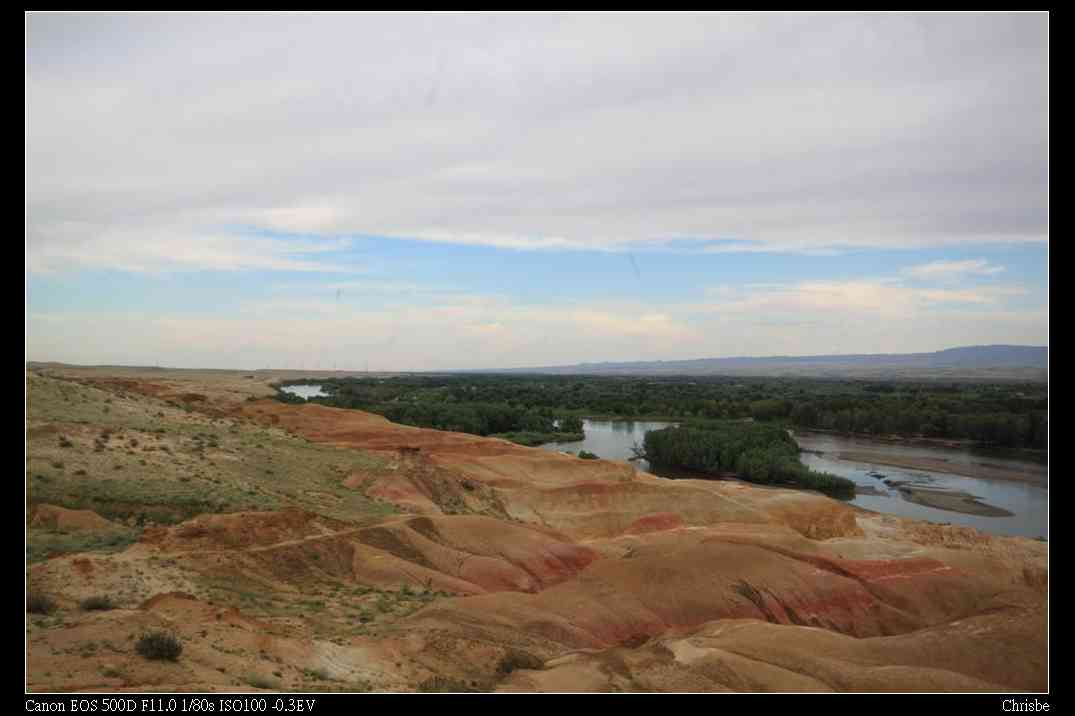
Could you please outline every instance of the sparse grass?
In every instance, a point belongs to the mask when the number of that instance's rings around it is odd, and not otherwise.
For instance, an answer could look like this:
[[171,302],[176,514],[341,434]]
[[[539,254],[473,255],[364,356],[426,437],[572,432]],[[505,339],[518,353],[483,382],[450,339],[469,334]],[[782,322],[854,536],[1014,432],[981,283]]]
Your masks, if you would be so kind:
[[[141,394],[114,395],[109,415],[100,410],[109,392],[80,385],[78,397],[65,403],[60,391],[72,385],[61,380],[31,376],[28,387],[27,484],[28,508],[45,502],[70,509],[88,509],[119,523],[115,528],[70,532],[28,526],[27,558],[31,563],[62,553],[119,551],[139,539],[142,525],[174,523],[198,514],[277,509],[295,506],[358,526],[397,512],[394,506],[367,498],[362,490],[343,486],[343,481],[357,471],[373,477],[389,466],[386,461],[358,450],[345,450],[300,439],[283,430],[247,420],[209,417],[196,411],[188,413]],[[289,597],[267,598],[266,584],[225,575],[194,574],[195,593],[264,617],[309,619],[313,628],[324,632],[323,638],[343,643],[357,627],[379,633],[405,614],[423,607],[438,595],[412,585],[388,590],[364,589],[361,599],[342,604],[322,587],[308,591],[302,603]],[[127,645],[145,658],[183,661],[183,646],[177,635],[164,632],[139,635],[136,630]],[[126,606],[142,599],[137,587],[127,585],[108,591],[108,604]],[[33,617],[34,629],[48,629],[81,617],[62,611],[49,617]],[[306,676],[326,688],[346,690],[350,680],[329,680],[326,672],[312,671]],[[266,670],[253,686],[269,689],[280,688]],[[231,670],[231,677],[241,681],[250,665]],[[336,560],[322,553],[320,567],[333,567]],[[61,449],[57,436],[68,437],[73,446]],[[98,596],[78,604],[83,609],[104,608],[91,606]],[[331,582],[332,568],[319,578]],[[85,645],[75,655],[93,653]],[[134,581],[147,578],[138,569]],[[147,562],[150,572],[159,567]]]
[[280,687],[280,680],[257,674],[249,674],[244,679],[245,683],[252,687],[261,689],[272,690],[278,690]]
[[148,659],[176,661],[182,652],[183,646],[179,639],[172,633],[161,631],[154,631],[142,635],[136,644],[137,653]]
[[[342,486],[342,481],[352,470],[375,472],[385,467],[385,462],[356,450],[347,451],[343,473],[335,469],[342,459],[338,448],[298,440],[284,431],[251,422],[219,419],[166,406],[156,399],[137,395],[120,398],[98,388],[84,387],[85,402],[66,403],[61,396],[71,385],[65,381],[31,375],[28,382],[28,416],[29,494],[31,503],[49,503],[72,509],[90,509],[107,518],[117,520],[139,519],[140,523],[172,524],[205,513],[272,510],[294,505],[353,523],[374,520],[398,511],[391,505],[370,500],[361,491]],[[74,439],[73,448],[59,449],[56,431]],[[55,462],[73,462],[79,474],[51,466]],[[111,413],[106,416],[99,411],[107,399],[114,399]],[[209,467],[209,475],[196,474],[203,465]],[[89,434],[83,423],[94,427]]]

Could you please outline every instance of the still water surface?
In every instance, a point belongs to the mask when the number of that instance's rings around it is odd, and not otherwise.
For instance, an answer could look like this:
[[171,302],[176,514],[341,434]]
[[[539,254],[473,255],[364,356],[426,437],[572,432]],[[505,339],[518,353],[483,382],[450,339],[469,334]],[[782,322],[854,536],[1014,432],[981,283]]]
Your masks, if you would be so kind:
[[[627,460],[633,457],[632,447],[642,445],[646,432],[678,424],[670,422],[650,421],[630,421],[584,420],[585,440],[573,442],[548,443],[541,446],[546,449],[576,453],[585,450],[605,459]],[[644,459],[633,463],[641,470],[652,472],[651,466]]]
[[281,391],[289,393],[307,399],[311,397],[323,397],[328,395],[322,391],[322,385],[306,384],[281,387]]

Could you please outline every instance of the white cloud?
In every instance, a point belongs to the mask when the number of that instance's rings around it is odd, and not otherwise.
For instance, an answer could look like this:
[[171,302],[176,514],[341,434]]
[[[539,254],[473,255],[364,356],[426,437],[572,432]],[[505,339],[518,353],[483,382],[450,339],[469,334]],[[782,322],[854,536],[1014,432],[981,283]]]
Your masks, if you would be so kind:
[[[30,13],[27,23],[27,211],[32,270],[97,254],[119,254],[111,237],[163,232],[172,238],[168,250],[118,263],[133,270],[174,261],[178,267],[256,265],[265,269],[315,266],[256,243],[201,246],[214,227],[235,225],[326,236],[366,234],[517,248],[621,249],[670,240],[725,241],[708,249],[826,253],[850,248],[954,245],[1047,240],[1048,14],[712,14],[678,15],[320,14],[190,15]],[[51,245],[66,243],[64,227],[75,227],[86,247],[77,253]]]
[[993,265],[984,259],[970,259],[964,260],[937,261],[908,268],[903,273],[914,278],[950,280],[962,278],[968,276],[988,276],[995,275],[1004,271],[1004,267]]
[[920,289],[883,281],[811,281],[779,286],[758,286],[717,294],[700,303],[669,304],[657,310],[643,302],[542,305],[525,304],[497,296],[445,296],[434,305],[399,304],[374,308],[325,300],[274,299],[251,305],[231,316],[76,313],[31,313],[26,333],[30,360],[57,360],[77,363],[166,364],[181,367],[273,367],[362,369],[368,364],[372,370],[430,370],[540,366],[610,360],[648,360],[732,356],[931,351],[962,344],[1005,343],[1048,343],[1048,307],[1015,310],[1004,300],[1020,288]]
[[174,227],[126,227],[114,229],[83,223],[65,223],[32,227],[27,245],[27,268],[31,273],[42,274],[71,270],[116,270],[140,273],[155,273],[167,271],[241,271],[254,270],[338,273],[358,273],[362,268],[349,262],[306,258],[312,256],[343,251],[349,242],[333,240],[286,239],[181,229]]
[[775,323],[810,325],[824,323],[847,326],[850,335],[854,321],[872,321],[880,325],[891,325],[906,321],[921,321],[960,307],[1003,307],[1007,298],[1028,293],[1025,288],[1018,286],[987,286],[971,288],[946,288],[907,286],[892,278],[840,281],[807,281],[784,284],[770,284],[718,290],[708,294],[710,300],[698,308],[703,314],[715,314],[744,323]]
[[29,13],[26,37],[26,263],[29,274],[106,268],[145,273],[180,271],[302,271],[309,277],[236,297],[237,313],[222,316],[73,314],[31,314],[27,324],[31,357],[77,361],[249,367],[336,362],[353,367],[424,369],[727,355],[939,348],[954,342],[1043,342],[1047,320],[1032,307],[1021,324],[1012,305],[1021,287],[995,285],[1002,268],[982,259],[933,262],[894,276],[848,281],[807,281],[715,289],[700,300],[658,305],[547,300],[538,305],[475,293],[474,287],[424,284],[423,274],[392,273],[405,259],[352,250],[346,236],[389,236],[521,250],[772,252],[825,256],[844,251],[1048,241],[1048,14],[453,14],[217,14],[210,23],[199,14]]

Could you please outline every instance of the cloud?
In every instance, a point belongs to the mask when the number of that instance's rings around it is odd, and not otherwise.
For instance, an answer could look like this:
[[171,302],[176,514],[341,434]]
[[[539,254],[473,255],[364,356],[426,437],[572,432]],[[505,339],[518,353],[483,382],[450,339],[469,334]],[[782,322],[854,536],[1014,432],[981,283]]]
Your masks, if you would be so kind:
[[870,280],[828,281],[812,281],[727,288],[709,293],[711,300],[699,309],[706,313],[742,317],[742,321],[778,321],[799,323],[840,322],[844,320],[865,318],[883,323],[917,319],[959,306],[998,306],[1007,298],[1028,293],[1024,288],[1017,286],[994,286],[956,289],[902,285],[891,277]]
[[46,274],[72,270],[115,270],[138,273],[157,273],[169,271],[286,271],[332,273],[359,273],[363,268],[350,262],[311,259],[310,256],[344,251],[350,244],[344,241],[272,238],[238,233],[184,231],[171,227],[123,227],[115,229],[84,223],[63,223],[31,227],[27,243],[26,269],[35,274]]
[[[824,257],[882,249],[953,248],[950,256],[987,255],[985,245],[1029,244],[1034,256],[1048,239],[1049,17],[1046,13],[613,14],[216,14],[211,22],[196,14],[28,13],[26,31],[26,269],[32,275],[87,271],[257,273],[221,290],[232,314],[186,314],[189,294],[156,297],[157,313],[119,315],[91,309],[116,302],[98,277],[38,282],[27,326],[31,357],[72,361],[254,367],[337,362],[340,366],[424,369],[753,354],[928,350],[959,342],[1044,342],[1048,311],[985,259],[940,260],[877,278],[799,281],[787,254]],[[661,252],[629,281],[653,301],[595,300],[607,284],[580,278],[596,257],[568,257],[570,270],[549,269],[561,258],[445,249],[445,244],[539,252]],[[747,266],[753,283],[706,292],[681,280],[682,253],[727,281],[732,267]],[[493,261],[508,256],[515,270],[499,274]],[[536,269],[520,280],[518,266],[533,258]]]
[[247,369],[270,367],[363,369],[367,362],[372,370],[435,370],[540,366],[609,360],[646,360],[733,356],[932,351],[957,345],[1000,343],[1046,344],[1048,340],[1048,306],[1033,306],[1017,310],[1007,300],[1023,291],[1019,287],[921,288],[880,279],[856,281],[816,281],[756,285],[710,293],[706,300],[665,305],[659,310],[643,301],[531,304],[496,295],[443,295],[431,305],[402,302],[371,307],[366,302],[336,303],[330,298],[304,300],[289,294],[246,305],[233,315],[215,315],[88,312],[30,313],[27,328],[28,358],[95,364],[164,364],[180,367],[229,367]]
[[921,279],[934,279],[949,280],[961,278],[968,276],[990,276],[1003,272],[1005,267],[992,265],[985,259],[969,259],[966,260],[937,261],[908,268],[904,270],[905,275]]
[[57,360],[83,363],[150,364],[166,363],[182,367],[209,366],[253,368],[271,366],[345,366],[362,368],[367,360],[374,369],[423,370],[528,365],[592,359],[596,356],[662,358],[669,349],[700,350],[705,336],[683,316],[655,310],[643,303],[537,305],[494,295],[442,294],[428,304],[403,301],[381,303],[336,301],[330,296],[304,298],[301,291],[289,289],[262,300],[245,302],[236,310],[222,315],[184,312],[150,313],[135,306],[125,314],[106,311],[30,312],[27,331],[30,360]]
[[[1048,240],[1048,15],[1044,13],[922,14],[375,14],[219,14],[210,23],[198,14],[29,13],[27,23],[27,239],[32,271],[106,258],[125,269],[257,267],[269,270],[322,270],[327,266],[251,237],[205,238],[225,225],[320,236],[376,235],[532,250],[567,249],[624,250],[663,243],[696,244],[698,250],[821,253],[876,247],[958,246]],[[138,237],[159,234],[154,250]]]

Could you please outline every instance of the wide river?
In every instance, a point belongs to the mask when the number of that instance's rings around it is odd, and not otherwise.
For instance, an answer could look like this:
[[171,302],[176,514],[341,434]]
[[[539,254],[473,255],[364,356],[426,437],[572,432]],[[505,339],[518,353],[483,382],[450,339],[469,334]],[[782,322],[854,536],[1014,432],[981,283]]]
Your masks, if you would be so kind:
[[[803,450],[802,462],[813,469],[832,473],[853,480],[861,490],[850,502],[865,509],[939,523],[950,523],[971,526],[990,533],[1048,538],[1048,506],[1047,469],[1044,465],[1006,455],[999,457],[965,449],[912,446],[827,434],[801,432],[793,435]],[[676,424],[667,422],[587,420],[583,422],[586,437],[583,441],[542,445],[545,449],[575,453],[584,449],[606,459],[626,460],[633,457],[632,446],[641,445],[646,432]],[[884,483],[883,479],[907,482],[932,489],[967,493],[987,504],[1012,512],[1011,516],[981,516],[921,505],[907,500],[901,491]],[[898,461],[917,458],[939,460],[958,465],[963,472],[989,472],[1004,468],[1028,476],[1028,481],[999,479],[893,466],[840,458],[841,453],[869,453],[876,459],[892,458]],[[638,468],[665,477],[698,477],[686,473],[655,468],[644,461],[636,461]]]

